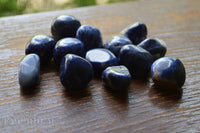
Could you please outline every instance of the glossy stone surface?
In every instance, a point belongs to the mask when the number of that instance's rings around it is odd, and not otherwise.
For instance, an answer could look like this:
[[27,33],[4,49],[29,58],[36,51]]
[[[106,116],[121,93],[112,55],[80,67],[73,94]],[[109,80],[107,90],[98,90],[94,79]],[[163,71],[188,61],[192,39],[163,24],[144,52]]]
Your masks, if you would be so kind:
[[76,34],[76,38],[82,41],[85,47],[86,52],[87,51],[91,49],[97,48],[101,48],[103,47],[101,33],[99,29],[93,26],[89,25],[82,25],[78,30]]
[[115,55],[111,52],[109,50],[100,48],[96,48],[96,49],[89,50],[86,54],[85,58],[89,61],[90,61],[93,66],[93,68],[95,72],[97,75],[101,75],[102,71],[106,68],[110,66],[114,66],[118,65],[118,60]]
[[76,35],[77,30],[81,25],[80,21],[76,18],[74,16],[68,15],[61,15],[57,17],[53,20],[51,27],[51,32],[53,36],[57,41],[63,38],[68,37],[75,37]]
[[132,44],[131,40],[126,37],[121,35],[116,35],[118,36],[114,36],[108,39],[104,45],[104,48],[109,50],[114,54],[115,54],[116,57],[118,57],[120,50],[123,46],[128,44]]
[[163,57],[157,60],[152,64],[151,71],[152,81],[153,79],[154,84],[162,89],[168,89],[168,90],[177,88],[181,88],[183,85],[185,81],[186,76],[185,69],[183,64],[179,59],[171,57]]
[[60,78],[61,82],[66,89],[70,91],[84,89],[88,84],[91,80],[93,76],[93,69],[91,63],[85,59],[79,56],[72,54],[67,54],[62,60],[61,64],[60,65]]
[[146,50],[152,54],[154,62],[156,59],[157,59],[165,56],[167,49],[167,47],[164,41],[160,39],[156,38],[155,39],[153,38],[150,38],[146,39],[139,44],[138,46],[141,47]]
[[121,65],[125,65],[129,70],[132,76],[139,77],[145,77],[149,74],[150,70],[153,60],[153,58],[151,54],[147,51],[140,47],[133,45],[125,45],[125,46],[121,48],[119,56],[119,60]]
[[57,43],[54,49],[53,53],[53,57],[56,64],[56,65],[60,66],[59,65],[62,59],[65,55],[70,53],[71,54],[75,54],[80,56],[84,56],[84,44],[79,40],[75,38],[64,38],[59,41]]
[[128,88],[131,82],[131,74],[130,74],[128,69],[124,66],[110,66],[112,67],[107,67],[102,73],[102,81],[104,82],[105,86],[109,88],[109,89],[116,90],[116,91],[119,90],[123,90]]
[[39,55],[41,63],[41,65],[46,65],[50,63],[51,59],[52,59],[54,46],[56,45],[56,42],[54,38],[50,36],[42,34],[38,34],[38,35],[33,36],[27,44],[26,47],[25,52],[26,56],[28,54],[34,53],[38,55]]
[[30,54],[26,55],[21,61],[20,64],[18,77],[20,86],[25,89],[31,88],[36,86],[39,81],[40,73],[40,59],[38,55],[36,54]]
[[136,45],[143,41],[145,38],[146,40],[147,34],[147,28],[145,24],[140,22],[137,22],[135,23],[129,27],[122,31],[122,34],[129,38],[132,42],[132,43]]

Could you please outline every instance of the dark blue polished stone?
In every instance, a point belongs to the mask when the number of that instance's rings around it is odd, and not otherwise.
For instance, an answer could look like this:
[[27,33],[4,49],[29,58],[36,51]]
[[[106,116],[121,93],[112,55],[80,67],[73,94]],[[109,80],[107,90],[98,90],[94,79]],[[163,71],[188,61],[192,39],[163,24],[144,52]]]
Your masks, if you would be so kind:
[[168,90],[172,89],[181,88],[183,85],[185,81],[186,75],[184,66],[180,60],[172,57],[163,57],[155,61],[152,65],[151,69],[151,73],[152,79],[155,85],[163,89],[168,89]]
[[93,76],[93,69],[91,63],[85,59],[79,56],[72,54],[66,54],[68,55],[64,56],[60,65],[60,78],[61,82],[66,89],[70,91],[84,89],[88,84],[91,80]]
[[114,54],[115,54],[116,57],[118,57],[120,50],[123,46],[128,44],[132,44],[131,40],[124,36],[120,35],[116,36],[114,36],[108,39],[106,43],[104,44],[104,48],[109,50]]
[[75,54],[80,56],[84,56],[84,47],[83,43],[79,40],[75,38],[64,38],[59,41],[57,43],[54,49],[53,53],[53,57],[56,64],[56,65],[60,66],[59,65],[63,57],[67,54]]
[[77,30],[81,25],[80,21],[76,18],[74,16],[68,15],[61,15],[57,17],[53,20],[51,27],[51,32],[53,36],[57,41],[63,38],[68,37],[75,37],[76,35]]
[[25,52],[26,56],[28,54],[34,53],[38,55],[39,55],[41,63],[41,65],[45,65],[49,64],[52,58],[53,54],[53,50],[56,43],[55,39],[52,37],[47,35],[39,34],[34,36],[33,36],[27,44],[26,47]]
[[112,67],[107,67],[102,73],[102,79],[105,85],[109,88],[113,90],[123,90],[128,88],[131,82],[131,74],[130,74],[128,69],[124,66],[110,66]]
[[145,24],[140,22],[137,22],[135,23],[126,29],[122,31],[122,34],[129,38],[132,42],[132,43],[136,45],[143,41],[145,38],[146,40],[147,34],[147,28]]
[[99,29],[93,26],[89,25],[82,25],[78,30],[76,34],[76,38],[77,38],[82,41],[85,47],[86,52],[87,51],[94,48],[101,48],[103,47],[101,34]]
[[153,58],[151,54],[147,51],[140,47],[133,45],[126,45],[121,48],[119,56],[119,60],[121,65],[125,65],[129,70],[132,76],[139,77],[144,77],[148,76],[153,60]]
[[39,81],[40,73],[40,59],[38,55],[36,54],[29,54],[27,55],[21,60],[20,65],[18,79],[19,77],[19,83],[21,87],[22,88],[26,89],[31,88],[36,86]]
[[97,75],[101,75],[102,71],[106,68],[110,66],[114,66],[118,65],[118,60],[115,55],[111,52],[109,50],[100,48],[96,48],[96,49],[89,50],[86,54],[85,58],[89,61],[90,61],[93,66],[94,71]]
[[162,40],[157,38],[153,39],[154,38],[149,38],[147,39],[146,39],[139,44],[138,46],[139,46],[146,50],[152,54],[154,62],[156,59],[157,59],[165,56],[167,49],[165,42]]

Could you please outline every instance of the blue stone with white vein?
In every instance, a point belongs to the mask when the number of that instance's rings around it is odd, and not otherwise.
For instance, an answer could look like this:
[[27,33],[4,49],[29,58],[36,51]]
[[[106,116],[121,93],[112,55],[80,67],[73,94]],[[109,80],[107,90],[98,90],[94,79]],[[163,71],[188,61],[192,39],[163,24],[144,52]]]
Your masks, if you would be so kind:
[[106,49],[101,48],[97,48],[95,49],[89,50],[86,54],[85,58],[93,65],[94,72],[98,75],[100,74],[101,76],[102,71],[106,68],[110,66],[114,66],[118,65],[119,62],[115,55],[110,51]]
[[21,88],[25,88],[25,89],[34,87],[38,84],[40,75],[40,59],[38,55],[36,54],[29,54],[27,55],[21,60],[20,65],[18,79],[19,77],[19,83],[21,87]]
[[156,86],[160,88],[165,89],[171,90],[172,89],[181,88],[183,85],[185,81],[186,77],[185,69],[183,64],[179,59],[171,57],[163,57],[157,60],[152,64],[151,71],[151,76],[153,81],[155,85]]
[[102,73],[102,79],[105,85],[111,89],[114,90],[124,90],[128,88],[131,82],[131,74],[130,74],[128,69],[124,66],[122,65],[120,66],[112,66],[105,69]]

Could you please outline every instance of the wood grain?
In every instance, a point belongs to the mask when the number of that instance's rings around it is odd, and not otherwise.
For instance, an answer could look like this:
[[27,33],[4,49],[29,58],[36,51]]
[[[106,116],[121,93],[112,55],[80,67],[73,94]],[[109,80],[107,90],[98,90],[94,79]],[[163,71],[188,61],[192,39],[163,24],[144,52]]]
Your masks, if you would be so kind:
[[[200,0],[144,0],[135,2],[127,2],[107,5],[79,8],[67,10],[48,12],[9,17],[0,18],[0,129],[1,132],[95,132],[175,132],[200,132],[199,124],[200,120],[200,24]],[[130,87],[127,92],[119,94],[108,91],[104,88],[100,80],[92,80],[87,90],[85,91],[73,93],[66,92],[60,82],[56,69],[52,66],[41,71],[41,83],[34,92],[28,93],[20,89],[18,82],[18,75],[19,61],[23,56],[26,43],[32,35],[43,33],[50,34],[50,28],[52,19],[61,14],[70,14],[79,18],[82,24],[87,24],[96,26],[101,30],[104,41],[110,36],[119,34],[122,29],[135,22],[140,21],[146,23],[148,28],[148,37],[157,37],[162,39],[166,42],[168,49],[166,56],[170,56],[178,58],[182,61],[186,69],[186,81],[181,92],[176,92],[171,94],[159,91],[154,88],[151,79],[145,80],[137,79],[133,79]]]

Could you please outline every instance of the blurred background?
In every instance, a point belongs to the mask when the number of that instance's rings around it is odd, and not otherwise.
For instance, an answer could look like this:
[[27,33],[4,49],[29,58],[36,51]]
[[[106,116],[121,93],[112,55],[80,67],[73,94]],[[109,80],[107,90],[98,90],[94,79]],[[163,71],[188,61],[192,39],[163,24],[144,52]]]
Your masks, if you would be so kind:
[[133,0],[0,0],[0,17],[5,16],[17,15],[20,14],[33,13],[46,11],[59,10],[72,8],[79,7],[95,5],[99,5],[113,3],[118,2],[131,1],[135,1]]

